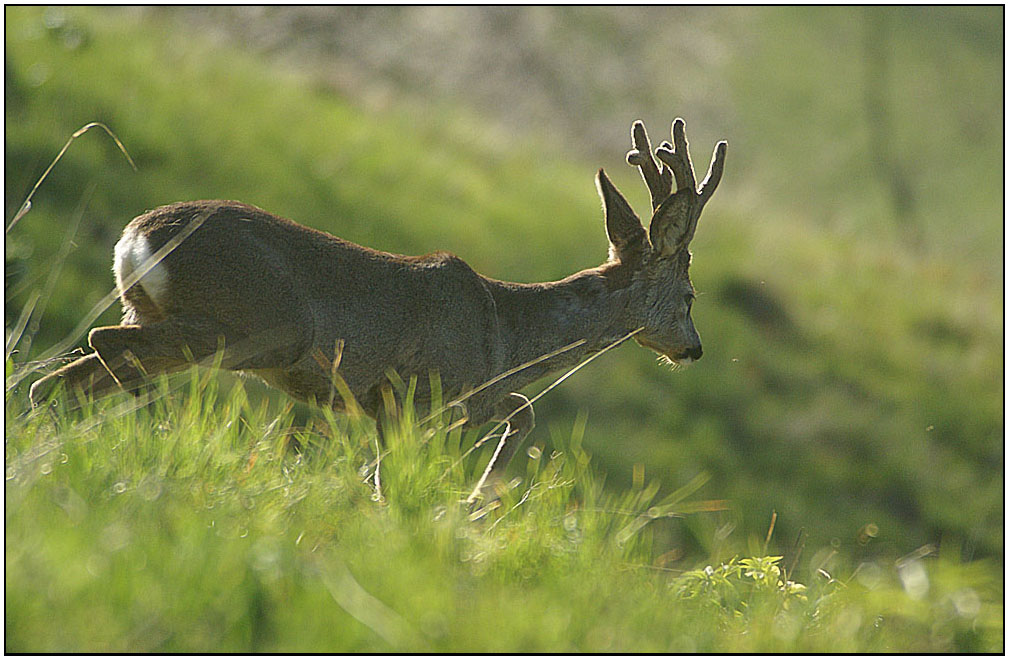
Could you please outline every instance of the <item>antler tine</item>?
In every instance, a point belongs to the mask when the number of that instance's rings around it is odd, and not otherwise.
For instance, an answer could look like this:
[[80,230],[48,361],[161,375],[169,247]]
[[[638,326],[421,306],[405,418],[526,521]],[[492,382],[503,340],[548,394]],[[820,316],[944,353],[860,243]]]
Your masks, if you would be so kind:
[[639,119],[633,123],[631,132],[633,149],[627,153],[626,158],[628,164],[638,167],[650,193],[653,212],[671,194],[673,173],[664,165],[659,165],[653,157],[650,143],[643,123]]
[[727,142],[723,140],[716,144],[708,172],[704,180],[701,184],[699,194],[701,205],[703,206],[713,194],[719,183],[723,173]]
[[656,152],[656,156],[675,173],[677,184],[677,191],[688,188],[696,193],[696,181],[689,155],[688,146],[685,135],[685,121],[681,118],[677,118],[672,125],[673,148],[669,149],[666,142]]
[[[723,140],[716,144],[706,177],[698,190],[685,133],[685,122],[678,117],[672,124],[671,132],[673,143],[663,142],[655,152],[655,156],[668,167],[665,172],[671,172],[675,177],[677,185],[676,192],[672,194],[655,209],[649,231],[650,241],[659,254],[670,256],[679,254],[681,250],[686,250],[692,239],[704,205],[713,194],[722,176],[727,145]],[[636,156],[634,160],[644,160]]]

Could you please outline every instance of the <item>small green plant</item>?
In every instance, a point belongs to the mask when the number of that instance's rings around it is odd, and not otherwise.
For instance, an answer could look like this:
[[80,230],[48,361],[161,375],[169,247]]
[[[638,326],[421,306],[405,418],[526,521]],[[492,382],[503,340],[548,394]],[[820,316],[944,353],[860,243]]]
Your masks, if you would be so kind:
[[794,601],[806,602],[806,586],[785,578],[778,563],[782,560],[782,556],[765,556],[763,557],[741,558],[735,557],[715,567],[711,565],[686,572],[673,583],[676,595],[685,600],[697,600],[708,603],[732,615],[743,615],[755,600],[776,599],[784,609],[788,609]]

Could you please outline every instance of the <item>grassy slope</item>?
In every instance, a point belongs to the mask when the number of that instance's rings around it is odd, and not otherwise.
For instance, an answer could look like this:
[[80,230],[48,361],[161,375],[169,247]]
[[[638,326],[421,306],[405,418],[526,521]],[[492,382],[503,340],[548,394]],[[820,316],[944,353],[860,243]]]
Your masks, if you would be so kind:
[[318,418],[310,428],[294,427],[291,414],[250,404],[240,388],[220,397],[215,386],[192,373],[188,386],[140,410],[122,396],[74,421],[64,419],[58,435],[45,415],[8,420],[6,546],[6,652],[393,651],[894,651],[998,650],[1002,643],[1001,592],[988,564],[908,559],[896,569],[853,550],[812,559],[824,572],[799,568],[791,577],[809,582],[784,594],[772,563],[749,567],[735,562],[684,575],[651,565],[653,537],[675,517],[706,506],[696,501],[696,485],[662,499],[651,486],[607,495],[591,474],[579,426],[564,440],[567,450],[522,457],[519,482],[496,509],[467,510],[460,502],[480,463],[459,458],[467,443],[436,426],[392,437],[380,471],[385,501],[379,504],[366,477],[373,471],[370,431],[345,418]]
[[[590,410],[586,445],[616,491],[630,484],[634,463],[672,489],[706,468],[713,476],[703,493],[732,502],[732,511],[671,522],[655,533],[653,553],[713,544],[714,530],[737,529],[721,551],[753,544],[773,508],[778,510],[780,538],[792,538],[801,526],[809,536],[808,557],[835,537],[847,548],[867,522],[880,528],[865,557],[893,558],[929,541],[977,555],[1002,555],[1002,474],[990,467],[1001,462],[1001,286],[990,263],[933,257],[903,247],[893,235],[811,227],[794,214],[753,215],[760,182],[740,168],[737,198],[726,184],[695,242],[694,279],[703,294],[694,314],[705,340],[705,361],[675,375],[654,365],[643,351],[628,347],[593,365],[542,402],[536,443],[562,449],[577,410]],[[34,209],[7,239],[7,324],[9,328],[28,292],[50,275],[53,255],[88,186],[95,184],[72,255],[64,264],[36,337],[36,348],[52,345],[111,287],[107,260],[117,233],[129,217],[160,202],[199,197],[235,197],[375,247],[413,253],[448,247],[491,276],[524,280],[551,279],[599,261],[605,249],[591,184],[593,165],[564,163],[530,146],[482,140],[477,124],[463,116],[435,118],[405,110],[378,115],[361,111],[345,100],[278,71],[264,76],[258,62],[107,13],[87,14],[47,30],[38,10],[7,10],[7,219],[68,134],[89,120],[100,118],[117,130],[142,168],[134,175],[103,139],[90,134],[78,141],[36,196]],[[626,191],[638,185],[631,172],[615,172]],[[746,164],[748,133],[734,139]],[[755,113],[754,134],[774,128],[758,122],[769,113]],[[766,46],[754,52],[773,60],[775,53]],[[961,47],[955,57],[975,56]]]

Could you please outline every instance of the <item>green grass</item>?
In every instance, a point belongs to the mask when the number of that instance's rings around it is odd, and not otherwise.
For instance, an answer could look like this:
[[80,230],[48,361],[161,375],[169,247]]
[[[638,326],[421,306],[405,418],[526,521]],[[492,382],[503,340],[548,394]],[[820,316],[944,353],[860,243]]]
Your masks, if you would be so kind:
[[[386,505],[376,504],[356,470],[371,460],[371,432],[302,405],[285,414],[286,399],[250,384],[233,398],[200,392],[122,415],[108,409],[54,426],[45,415],[24,416],[29,378],[7,392],[7,636],[9,649],[196,650],[396,649],[465,650],[998,650],[1004,535],[1002,200],[992,172],[1001,158],[1001,93],[992,96],[1002,59],[987,10],[905,11],[893,24],[895,146],[918,186],[920,237],[909,241],[866,162],[857,59],[861,13],[778,9],[756,11],[750,37],[720,65],[738,114],[728,130],[688,115],[688,132],[730,139],[728,171],[694,241],[695,321],[704,340],[705,358],[672,373],[639,347],[622,347],[585,368],[537,404],[539,464],[517,458],[513,476],[565,485],[537,491],[491,530],[501,510],[472,522],[458,504],[481,464],[472,456],[442,479],[440,469],[473,442],[437,448],[405,436],[388,459]],[[375,248],[407,253],[449,249],[489,276],[524,281],[555,279],[602,261],[607,249],[591,176],[602,164],[639,210],[647,204],[640,182],[619,156],[582,163],[550,145],[484,135],[481,119],[450,100],[434,109],[407,101],[376,112],[320,83],[176,29],[163,15],[83,8],[5,10],[5,217],[7,222],[70,134],[88,121],[103,120],[120,136],[140,168],[135,174],[108,139],[94,131],[77,140],[33,198],[33,208],[5,238],[5,326],[9,332],[34,293],[43,292],[7,373],[53,347],[111,287],[111,248],[128,219],[162,202],[233,197]],[[729,560],[782,555],[789,569],[797,537],[805,541],[793,578],[807,586],[797,625],[775,608],[741,607],[737,591],[754,588]],[[710,478],[691,499],[719,502],[718,511],[650,521],[626,548],[616,545],[621,529],[702,473]],[[717,608],[685,596],[678,578],[726,562]],[[918,601],[897,574],[896,561],[925,546],[939,550],[922,561],[931,587]],[[293,424],[308,450],[300,462],[280,446]],[[385,606],[354,613],[355,583]],[[845,584],[838,598],[815,568],[836,549],[823,569]],[[574,509],[582,540],[572,546],[564,522]],[[770,547],[763,543],[773,510],[779,515]],[[692,137],[698,164],[711,145]],[[95,325],[119,321],[112,308]],[[577,439],[593,457],[580,463]]]
[[497,505],[467,507],[463,502],[487,456],[466,452],[469,442],[437,421],[392,434],[380,464],[382,499],[374,489],[374,433],[354,420],[322,415],[307,426],[296,425],[290,411],[252,405],[241,385],[221,394],[207,372],[195,372],[163,384],[146,407],[120,396],[78,416],[61,416],[57,429],[46,412],[29,413],[7,401],[5,650],[9,652],[281,652],[848,651],[998,651],[1002,644],[1002,592],[991,578],[992,565],[910,557],[898,565],[861,558],[865,549],[851,543],[828,554],[803,555],[774,538],[751,558],[732,558],[737,542],[729,538],[694,571],[671,570],[654,549],[663,529],[716,514],[699,512],[718,505],[696,497],[703,475],[663,498],[654,484],[612,494],[600,487],[580,440],[585,424],[576,425],[565,439],[566,450],[550,452],[540,444],[516,459],[516,477]]

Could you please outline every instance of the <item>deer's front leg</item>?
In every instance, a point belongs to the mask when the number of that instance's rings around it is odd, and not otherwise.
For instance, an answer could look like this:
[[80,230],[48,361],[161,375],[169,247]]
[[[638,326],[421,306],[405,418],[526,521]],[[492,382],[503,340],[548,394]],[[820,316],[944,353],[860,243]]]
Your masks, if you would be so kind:
[[498,405],[498,415],[495,419],[502,420],[510,417],[508,424],[510,428],[507,436],[502,438],[502,445],[493,464],[493,470],[503,473],[515,453],[535,426],[535,417],[532,405],[527,397],[518,393],[512,393]]
[[472,504],[480,498],[485,489],[493,496],[497,495],[496,491],[504,487],[504,472],[515,452],[535,426],[535,416],[530,400],[522,394],[512,393],[498,405],[495,420],[505,422],[504,429],[490,461],[473,491],[467,499],[468,504]]

